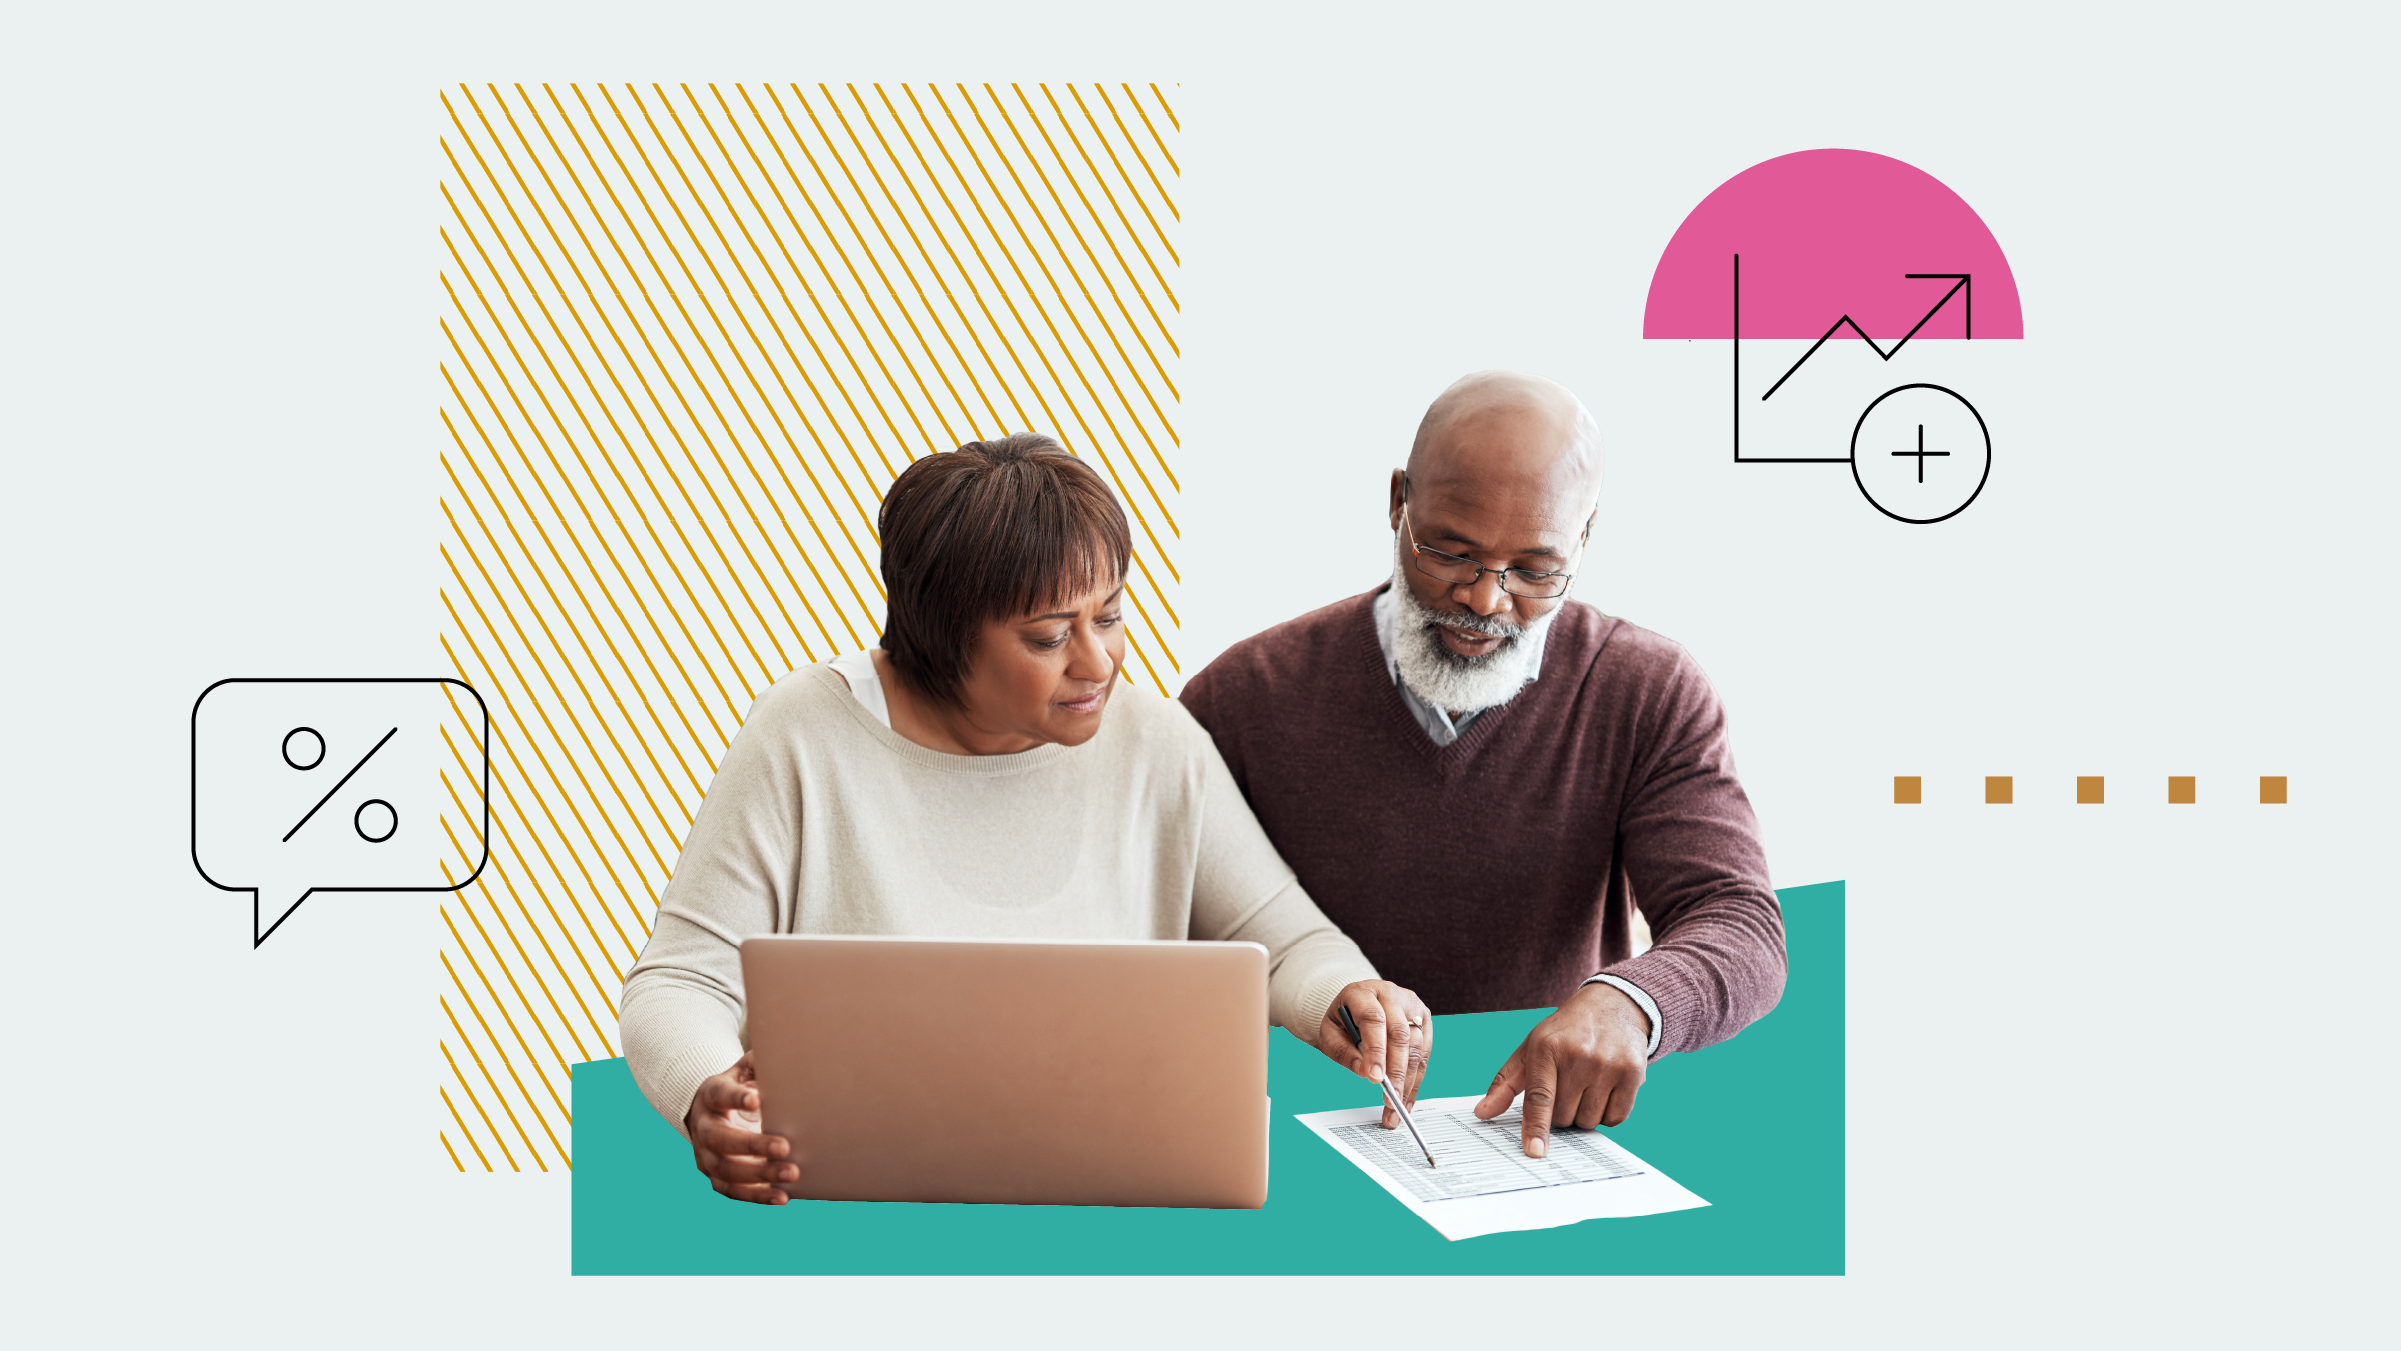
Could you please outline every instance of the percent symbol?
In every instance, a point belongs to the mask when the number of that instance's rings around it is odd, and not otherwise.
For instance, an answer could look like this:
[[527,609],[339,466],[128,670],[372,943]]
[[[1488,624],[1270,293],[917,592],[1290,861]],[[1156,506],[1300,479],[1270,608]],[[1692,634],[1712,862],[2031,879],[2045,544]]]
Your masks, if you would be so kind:
[[[390,803],[381,799],[368,799],[354,813],[354,828],[363,840],[379,843],[390,839],[397,829],[397,813]],[[323,739],[311,728],[296,728],[285,737],[285,759],[296,769],[311,770],[323,761]],[[371,760],[398,731],[396,727],[386,732],[282,838],[286,843]],[[315,756],[305,766],[292,757],[292,739],[304,732],[317,743]],[[369,807],[381,807],[386,820],[381,834],[371,833],[366,818]]]

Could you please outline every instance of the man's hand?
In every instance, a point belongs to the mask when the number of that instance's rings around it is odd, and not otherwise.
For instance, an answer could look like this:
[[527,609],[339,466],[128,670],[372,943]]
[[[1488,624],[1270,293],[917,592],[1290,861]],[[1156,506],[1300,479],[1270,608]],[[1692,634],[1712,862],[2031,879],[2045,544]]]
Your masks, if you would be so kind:
[[696,1091],[685,1121],[698,1169],[709,1178],[716,1191],[732,1199],[772,1205],[784,1205],[789,1198],[776,1184],[797,1182],[799,1166],[786,1160],[791,1146],[783,1137],[763,1134],[752,1058],[747,1052],[727,1070],[704,1080]]
[[1645,1075],[1650,1030],[1648,1016],[1623,992],[1603,982],[1582,987],[1529,1034],[1500,1070],[1473,1115],[1487,1121],[1503,1113],[1520,1091],[1524,1094],[1522,1142],[1527,1157],[1545,1158],[1551,1128],[1573,1125],[1588,1129],[1597,1123],[1614,1127],[1627,1119]]
[[[1430,1012],[1414,992],[1384,980],[1355,981],[1338,992],[1317,1029],[1313,1044],[1331,1059],[1363,1077],[1378,1082],[1390,1080],[1400,1091],[1403,1104],[1412,1106],[1430,1059],[1432,1032]],[[1338,1017],[1338,1009],[1349,1008],[1362,1036],[1356,1048]],[[1398,1116],[1387,1105],[1380,1123],[1386,1130],[1398,1126]]]

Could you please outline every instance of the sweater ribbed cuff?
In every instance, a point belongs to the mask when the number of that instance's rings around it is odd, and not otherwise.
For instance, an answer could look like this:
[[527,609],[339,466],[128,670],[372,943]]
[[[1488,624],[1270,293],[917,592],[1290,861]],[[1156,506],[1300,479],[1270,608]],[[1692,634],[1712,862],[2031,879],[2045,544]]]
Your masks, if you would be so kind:
[[1303,981],[1287,1007],[1275,1008],[1271,999],[1271,1020],[1302,1039],[1313,1044],[1318,1029],[1340,990],[1354,981],[1377,979],[1376,971],[1361,958],[1353,962],[1332,963],[1313,973]]
[[628,1066],[634,1068],[636,1081],[650,1103],[680,1134],[688,1137],[685,1119],[700,1084],[709,1077],[729,1069],[745,1052],[738,1043],[726,1044],[709,1038],[687,1045],[663,1065],[652,1067],[631,1059]]
[[1608,968],[1602,975],[1614,977],[1639,987],[1654,1002],[1658,1038],[1650,1058],[1693,1049],[1705,1042],[1694,1034],[1713,1025],[1715,1012],[1706,993],[1674,959],[1655,948],[1641,956]]

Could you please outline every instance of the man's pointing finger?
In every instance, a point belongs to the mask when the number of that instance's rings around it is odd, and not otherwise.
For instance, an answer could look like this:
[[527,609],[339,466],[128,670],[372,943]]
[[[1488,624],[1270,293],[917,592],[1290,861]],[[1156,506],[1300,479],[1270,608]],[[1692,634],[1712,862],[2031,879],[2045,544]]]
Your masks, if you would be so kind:
[[1524,1153],[1531,1158],[1546,1158],[1556,1090],[1555,1067],[1547,1054],[1538,1051],[1527,1059],[1522,1119],[1522,1140]]

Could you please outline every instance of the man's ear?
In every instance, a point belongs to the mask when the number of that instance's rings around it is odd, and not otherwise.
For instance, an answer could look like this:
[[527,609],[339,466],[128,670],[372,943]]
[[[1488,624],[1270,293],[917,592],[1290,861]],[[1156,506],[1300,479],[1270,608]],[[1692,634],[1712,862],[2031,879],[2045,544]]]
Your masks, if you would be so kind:
[[1406,496],[1406,470],[1396,468],[1392,473],[1389,488],[1388,513],[1388,528],[1395,531],[1399,530],[1401,510]]

